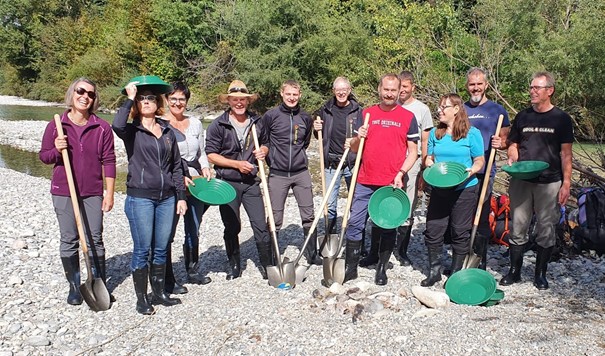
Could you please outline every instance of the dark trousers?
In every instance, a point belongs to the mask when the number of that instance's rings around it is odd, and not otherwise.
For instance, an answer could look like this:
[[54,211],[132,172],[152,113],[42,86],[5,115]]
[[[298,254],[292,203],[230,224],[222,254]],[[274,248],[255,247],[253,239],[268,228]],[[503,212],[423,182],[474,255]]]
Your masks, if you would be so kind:
[[310,228],[314,219],[314,211],[312,185],[311,177],[308,170],[305,170],[289,177],[275,174],[271,174],[268,182],[270,195],[276,228],[279,231],[282,226],[283,222],[284,209],[288,193],[291,188],[298,205],[303,228]]
[[228,204],[219,206],[219,209],[224,226],[224,241],[231,246],[238,246],[238,235],[241,230],[240,205],[243,205],[249,219],[253,232],[255,241],[260,242],[269,242],[269,234],[267,226],[265,212],[260,187],[258,183],[248,183],[227,181],[230,185],[234,187],[236,192],[236,198]]
[[433,188],[431,192],[431,198],[428,206],[425,236],[426,247],[438,249],[443,245],[444,235],[449,226],[452,243],[452,249],[455,254],[468,254],[470,247],[470,232],[477,202],[477,195],[479,190],[478,185],[476,185],[461,190]]

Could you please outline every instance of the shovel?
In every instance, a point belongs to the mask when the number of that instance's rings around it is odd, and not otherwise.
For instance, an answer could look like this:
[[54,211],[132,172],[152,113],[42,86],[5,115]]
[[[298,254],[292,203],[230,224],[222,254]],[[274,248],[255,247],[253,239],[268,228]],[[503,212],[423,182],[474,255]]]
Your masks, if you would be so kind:
[[[328,214],[327,205],[323,208],[324,218],[324,223],[325,235],[319,238],[319,247],[320,253],[322,257],[327,255],[330,241],[329,234],[330,236],[329,229]],[[326,185],[325,174],[325,167],[323,145],[323,137],[322,130],[318,130],[318,136],[319,148],[318,146],[320,161],[320,167],[322,190],[322,196],[326,197],[326,190],[325,183]],[[322,120],[318,115],[316,120]],[[339,171],[333,176],[337,176],[340,172]],[[329,194],[331,194],[331,190],[328,190]]]
[[[345,234],[348,223],[351,207],[361,160],[365,139],[363,136],[360,140],[349,190],[342,223],[341,232],[337,243],[335,253],[323,258],[323,274],[325,284],[330,285],[335,282],[340,284],[344,284],[345,270],[345,260],[339,257],[344,246]],[[364,127],[368,126],[370,116],[368,112],[365,117],[364,123]]]
[[[301,283],[304,279],[309,266],[302,266],[297,265],[313,235],[323,211],[327,205],[330,196],[324,194],[322,201],[313,221],[306,238],[302,246],[298,255],[295,260],[289,261],[285,257],[283,265],[284,274],[289,277],[296,276],[294,281],[287,280],[292,284],[292,288],[296,284]],[[346,148],[342,158],[337,168],[336,173],[333,177],[327,191],[331,191],[334,187],[338,178],[340,180],[339,173],[343,166],[350,148]]]
[[[481,256],[478,256],[474,251],[473,247],[482,211],[483,204],[490,179],[493,162],[495,157],[496,149],[492,147],[490,153],[485,171],[485,175],[473,223],[470,239],[470,250],[465,259],[463,267],[464,269],[471,268],[475,268],[480,264]],[[503,119],[503,115],[499,115],[497,126],[495,133],[495,136],[499,136]]]
[[[269,227],[276,259],[276,266],[267,266],[266,269],[269,285],[277,288],[286,290],[291,289],[293,284],[295,281],[294,271],[292,271],[291,276],[286,276],[284,272],[281,254],[280,254],[272,208],[269,194],[264,164],[262,160],[258,160],[259,171],[261,175],[261,179],[262,197],[266,215],[269,221]],[[252,131],[255,148],[257,150],[260,148],[255,124],[253,124]]]
[[[102,279],[100,278],[94,278],[88,252],[88,247],[86,242],[84,230],[82,224],[79,202],[73,178],[71,166],[67,149],[62,149],[62,156],[69,188],[71,200],[75,217],[80,243],[87,269],[87,278],[84,284],[79,285],[80,292],[83,298],[92,311],[104,311],[109,309],[110,305],[110,295]],[[55,114],[54,118],[59,138],[64,138],[64,134],[59,114]]]

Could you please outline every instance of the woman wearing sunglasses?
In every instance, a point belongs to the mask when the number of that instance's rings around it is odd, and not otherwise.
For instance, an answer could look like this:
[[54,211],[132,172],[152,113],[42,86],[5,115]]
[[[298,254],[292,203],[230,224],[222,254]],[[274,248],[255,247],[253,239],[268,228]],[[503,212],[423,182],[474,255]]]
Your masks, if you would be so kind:
[[[205,151],[205,143],[204,130],[199,119],[185,115],[185,111],[191,94],[188,88],[183,82],[173,82],[172,91],[166,94],[169,112],[165,114],[164,119],[169,121],[171,127],[174,131],[181,156],[186,185],[193,184],[192,179],[197,176],[201,176],[205,178],[210,178],[211,174],[207,157]],[[204,203],[192,196],[187,196],[187,211],[184,217],[185,240],[183,246],[184,260],[189,283],[206,285],[211,282],[211,278],[198,273],[199,251],[199,230],[203,215],[208,207]],[[187,293],[187,288],[176,282],[172,266],[171,255],[171,245],[174,239],[179,216],[174,219],[170,242],[168,246],[166,266],[166,279],[165,290],[169,293],[180,294]]]
[[[128,158],[127,195],[125,202],[125,212],[129,222],[134,247],[132,257],[131,267],[137,300],[136,311],[142,314],[152,314],[154,309],[147,297],[148,273],[150,273],[151,288],[154,302],[169,306],[181,303],[179,299],[171,298],[165,291],[165,275],[168,247],[175,214],[184,215],[187,209],[184,181],[180,155],[175,134],[169,127],[168,123],[160,118],[164,111],[164,102],[161,95],[172,90],[171,86],[154,76],[139,77],[127,84],[123,91],[128,97],[114,118],[112,128],[124,142]],[[148,262],[151,256],[151,266],[148,271]],[[129,117],[133,122],[128,122]]]
[[433,187],[431,191],[431,198],[428,206],[425,236],[425,243],[428,249],[429,265],[429,276],[420,283],[424,287],[431,286],[441,280],[441,258],[446,230],[450,226],[450,232],[452,239],[452,274],[461,269],[465,258],[470,248],[470,232],[474,210],[469,208],[475,206],[478,198],[478,179],[474,176],[484,165],[483,139],[479,130],[471,126],[461,98],[456,94],[448,94],[441,97],[439,107],[439,124],[429,132],[428,149],[425,166],[430,168],[434,163],[445,162],[457,162],[465,165],[469,178],[454,188],[443,188]]
[[[51,120],[45,130],[39,155],[42,162],[55,165],[51,181],[52,200],[59,224],[60,236],[60,254],[65,274],[70,287],[67,299],[67,304],[76,305],[82,304],[82,297],[79,290],[80,283],[79,242],[77,227],[61,152],[67,148],[70,158],[77,192],[80,198],[84,229],[89,250],[90,258],[93,263],[94,277],[106,281],[105,250],[102,236],[103,226],[103,213],[112,210],[114,202],[114,191],[116,171],[113,135],[109,124],[94,114],[100,103],[95,84],[87,78],[79,78],[71,83],[65,95],[65,102],[68,108],[61,116],[62,127],[65,134],[63,139],[58,138],[55,121]],[[104,181],[106,192],[104,196]]]

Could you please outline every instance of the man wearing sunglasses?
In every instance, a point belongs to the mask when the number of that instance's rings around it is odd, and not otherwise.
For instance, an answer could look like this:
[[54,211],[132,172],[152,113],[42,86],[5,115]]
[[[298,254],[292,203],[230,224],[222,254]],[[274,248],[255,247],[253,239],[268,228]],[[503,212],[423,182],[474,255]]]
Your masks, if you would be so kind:
[[573,129],[571,117],[553,104],[551,100],[555,90],[555,80],[550,72],[539,72],[533,75],[529,91],[532,106],[517,114],[508,137],[508,165],[521,161],[543,161],[548,163],[549,167],[540,173],[538,177],[531,179],[519,179],[512,177],[509,186],[509,191],[512,221],[509,250],[511,266],[508,273],[500,281],[500,285],[510,285],[521,281],[521,269],[523,262],[523,256],[528,239],[527,233],[533,214],[536,218],[536,238],[537,252],[534,279],[534,286],[541,291],[549,288],[546,276],[547,266],[556,242],[555,226],[560,218],[560,205],[564,205],[569,199],[572,168],[572,155]]

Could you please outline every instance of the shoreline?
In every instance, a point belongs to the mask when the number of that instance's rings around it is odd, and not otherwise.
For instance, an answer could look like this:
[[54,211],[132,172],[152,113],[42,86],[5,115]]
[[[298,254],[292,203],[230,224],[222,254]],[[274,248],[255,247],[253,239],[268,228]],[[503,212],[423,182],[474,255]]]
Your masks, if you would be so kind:
[[29,106],[44,106],[53,107],[57,106],[58,107],[65,105],[62,103],[57,103],[49,102],[38,100],[33,100],[20,97],[16,96],[4,95],[0,95],[0,105],[6,105]]

